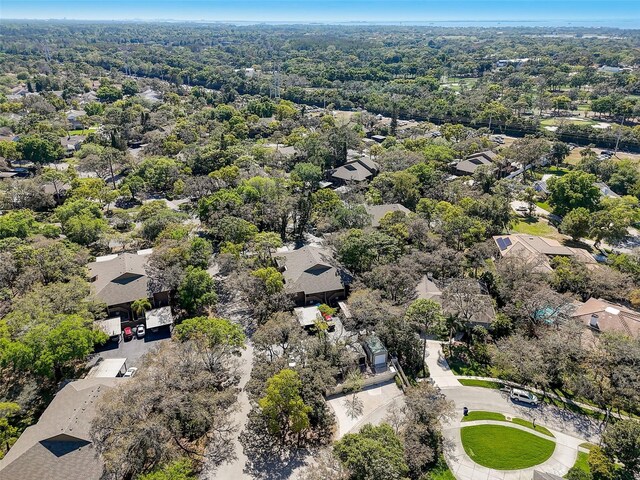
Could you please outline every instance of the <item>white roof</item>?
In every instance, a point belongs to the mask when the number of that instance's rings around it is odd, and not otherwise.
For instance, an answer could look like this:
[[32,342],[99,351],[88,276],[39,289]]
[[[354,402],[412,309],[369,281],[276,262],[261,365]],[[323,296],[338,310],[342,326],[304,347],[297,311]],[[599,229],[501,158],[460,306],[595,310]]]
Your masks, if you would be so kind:
[[305,327],[309,326],[313,326],[318,319],[318,315],[320,315],[320,309],[316,306],[311,306],[309,307],[300,307],[293,309],[296,315],[301,326]]
[[173,323],[173,319],[170,306],[165,306],[167,307],[162,307],[145,312],[146,326],[148,329],[152,328],[156,328],[167,325],[171,325]]
[[117,377],[119,373],[121,373],[125,366],[126,362],[126,358],[115,358],[113,359],[104,359],[99,363],[93,367],[87,376],[87,378],[112,378]]
[[99,320],[95,322],[99,329],[111,337],[114,336],[120,335],[122,330],[121,327],[121,321],[120,317],[115,317],[103,320]]

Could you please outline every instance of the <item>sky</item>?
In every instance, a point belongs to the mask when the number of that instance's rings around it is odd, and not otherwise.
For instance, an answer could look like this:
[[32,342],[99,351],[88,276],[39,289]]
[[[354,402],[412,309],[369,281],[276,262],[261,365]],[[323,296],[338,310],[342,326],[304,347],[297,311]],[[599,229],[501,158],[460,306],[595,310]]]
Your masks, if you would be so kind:
[[244,22],[315,22],[326,23],[349,22],[393,23],[466,22],[470,23],[513,22],[523,24],[531,23],[542,25],[549,24],[618,26],[624,28],[640,28],[640,0],[409,0],[53,0],[0,0],[0,19],[53,19],[108,20],[170,20]]

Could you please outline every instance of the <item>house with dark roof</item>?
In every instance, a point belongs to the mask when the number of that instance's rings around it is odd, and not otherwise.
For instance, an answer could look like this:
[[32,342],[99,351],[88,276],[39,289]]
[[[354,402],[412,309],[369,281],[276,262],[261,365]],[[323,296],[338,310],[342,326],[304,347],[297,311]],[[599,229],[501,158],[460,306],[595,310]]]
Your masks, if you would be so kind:
[[0,462],[0,479],[7,480],[100,480],[104,472],[103,461],[93,445],[90,435],[90,425],[96,413],[96,403],[103,394],[126,379],[118,378],[89,378],[71,382],[58,392],[36,424],[28,427]]
[[578,306],[571,315],[571,317],[579,320],[594,333],[613,333],[622,334],[636,338],[640,337],[640,312],[633,310],[622,305],[616,304],[602,299],[590,298],[588,301]]
[[382,218],[388,213],[395,212],[401,212],[407,215],[412,212],[401,204],[383,204],[381,205],[364,205],[367,212],[371,217],[371,223],[373,227],[378,227]]
[[307,246],[294,250],[274,253],[273,257],[284,278],[286,290],[291,293],[296,305],[308,305],[316,303],[330,304],[346,297],[347,289],[352,278],[344,271],[334,266],[335,262],[328,251],[314,246]]
[[492,165],[497,158],[497,154],[489,150],[469,155],[463,160],[455,163],[455,174],[462,176],[472,176],[480,166],[487,165]]
[[377,163],[367,158],[361,158],[356,160],[350,161],[339,167],[328,171],[327,174],[327,179],[336,185],[343,185],[350,182],[363,182],[371,179],[379,172],[379,167]]
[[146,272],[148,259],[151,252],[147,250],[135,254],[129,253],[99,257],[93,262],[88,265],[92,290],[97,299],[105,303],[110,317],[119,316],[123,321],[134,320],[134,314],[131,309],[131,304],[137,299],[148,299],[154,308],[165,306],[169,305],[169,291],[155,291]]

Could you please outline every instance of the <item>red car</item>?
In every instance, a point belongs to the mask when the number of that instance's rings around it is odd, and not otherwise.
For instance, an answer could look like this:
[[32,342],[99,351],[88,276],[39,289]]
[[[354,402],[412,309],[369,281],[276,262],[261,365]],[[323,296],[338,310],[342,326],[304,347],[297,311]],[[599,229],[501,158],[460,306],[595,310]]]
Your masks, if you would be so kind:
[[125,327],[124,330],[123,337],[125,341],[127,340],[131,340],[133,337],[133,333],[131,327]]

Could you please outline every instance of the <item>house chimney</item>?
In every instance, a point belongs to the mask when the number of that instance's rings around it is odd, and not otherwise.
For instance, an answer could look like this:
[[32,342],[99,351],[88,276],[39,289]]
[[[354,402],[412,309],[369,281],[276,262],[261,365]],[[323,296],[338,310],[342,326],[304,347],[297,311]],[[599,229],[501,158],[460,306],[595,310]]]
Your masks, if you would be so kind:
[[590,327],[595,329],[599,329],[598,319],[599,319],[598,315],[596,314],[592,314],[590,320],[589,325]]

